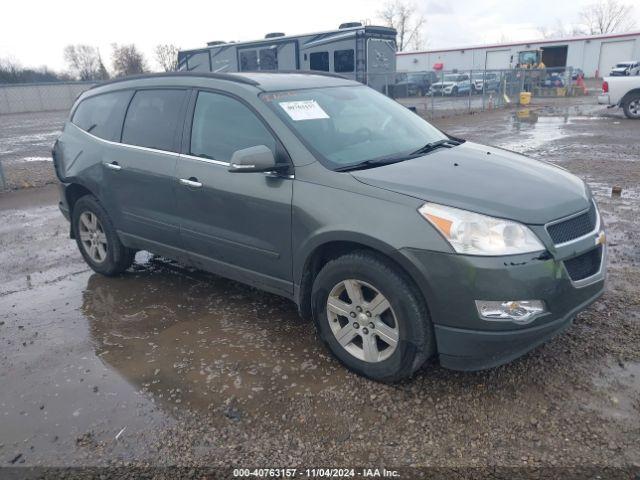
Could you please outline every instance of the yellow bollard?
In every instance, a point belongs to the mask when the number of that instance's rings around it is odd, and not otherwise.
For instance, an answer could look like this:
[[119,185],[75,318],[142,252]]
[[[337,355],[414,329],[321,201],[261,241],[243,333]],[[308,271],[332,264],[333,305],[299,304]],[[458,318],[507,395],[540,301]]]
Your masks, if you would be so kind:
[[520,98],[519,98],[521,106],[522,105],[529,105],[530,103],[532,94],[529,92],[520,92]]

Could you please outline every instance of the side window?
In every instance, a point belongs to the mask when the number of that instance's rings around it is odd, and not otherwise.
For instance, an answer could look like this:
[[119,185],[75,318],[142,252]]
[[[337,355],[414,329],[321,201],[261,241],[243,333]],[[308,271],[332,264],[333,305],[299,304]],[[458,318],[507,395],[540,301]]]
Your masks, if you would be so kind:
[[338,73],[345,72],[353,72],[355,68],[354,54],[354,50],[353,49],[349,50],[336,50],[334,53],[334,71]]
[[204,52],[193,53],[188,55],[186,61],[188,71],[210,71],[210,65],[209,52],[208,51]]
[[240,51],[240,71],[258,71],[258,59],[256,50],[250,50],[246,51]]
[[275,153],[276,143],[273,137],[263,124],[250,109],[240,102],[226,95],[207,92],[199,92],[194,112],[191,135],[190,154],[196,156],[229,162],[233,153],[237,150],[259,145],[265,145]]
[[323,71],[329,71],[329,56],[328,52],[315,52],[310,54],[310,70]]
[[122,136],[122,143],[169,151],[177,151],[174,147],[174,139],[179,120],[180,109],[185,95],[185,90],[161,89],[156,90],[141,90],[136,92],[127,111]]
[[117,92],[107,93],[88,98],[81,102],[74,113],[72,121],[78,127],[94,135],[107,140],[114,141],[120,141],[120,134],[126,109],[133,91],[119,91]]
[[259,69],[262,71],[278,70],[277,48],[267,48],[259,50]]

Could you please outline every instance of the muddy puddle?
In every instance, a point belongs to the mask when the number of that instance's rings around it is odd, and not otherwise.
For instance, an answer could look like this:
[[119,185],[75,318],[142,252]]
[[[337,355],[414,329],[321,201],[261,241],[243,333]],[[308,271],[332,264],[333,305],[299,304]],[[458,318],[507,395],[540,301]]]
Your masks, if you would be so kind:
[[[0,381],[14,387],[0,390],[1,452],[33,459],[38,451],[50,452],[58,448],[106,448],[123,458],[145,456],[147,445],[129,445],[128,440],[177,423],[186,413],[204,414],[210,423],[221,428],[240,421],[282,422],[296,428],[289,416],[298,414],[288,408],[292,401],[303,406],[317,428],[348,436],[348,427],[325,403],[338,395],[350,374],[333,359],[317,340],[313,324],[299,319],[294,303],[206,273],[186,268],[168,260],[139,251],[133,270],[118,278],[107,278],[87,271],[0,295],[0,331],[5,359],[10,357],[9,367],[0,374]],[[318,432],[304,427],[299,435],[312,436]]]

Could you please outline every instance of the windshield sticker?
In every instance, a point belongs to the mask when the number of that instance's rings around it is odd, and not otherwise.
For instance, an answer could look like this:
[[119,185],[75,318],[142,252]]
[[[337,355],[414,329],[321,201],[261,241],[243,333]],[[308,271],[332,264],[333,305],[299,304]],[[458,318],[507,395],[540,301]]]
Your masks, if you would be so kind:
[[306,100],[302,101],[280,102],[279,104],[290,117],[293,121],[298,121],[320,119],[326,119],[330,118],[318,103],[314,100]]

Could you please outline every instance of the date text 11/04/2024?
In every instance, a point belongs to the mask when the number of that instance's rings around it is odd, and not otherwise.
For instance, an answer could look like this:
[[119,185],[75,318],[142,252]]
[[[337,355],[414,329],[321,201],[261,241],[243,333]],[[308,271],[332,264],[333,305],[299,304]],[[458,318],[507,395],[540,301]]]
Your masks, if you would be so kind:
[[287,468],[267,468],[245,469],[233,469],[233,477],[247,477],[290,478],[298,477],[307,478],[351,478],[355,477],[370,478],[397,478],[401,476],[397,470],[388,470],[384,468],[365,468],[361,469],[347,468],[309,468],[305,469]]

